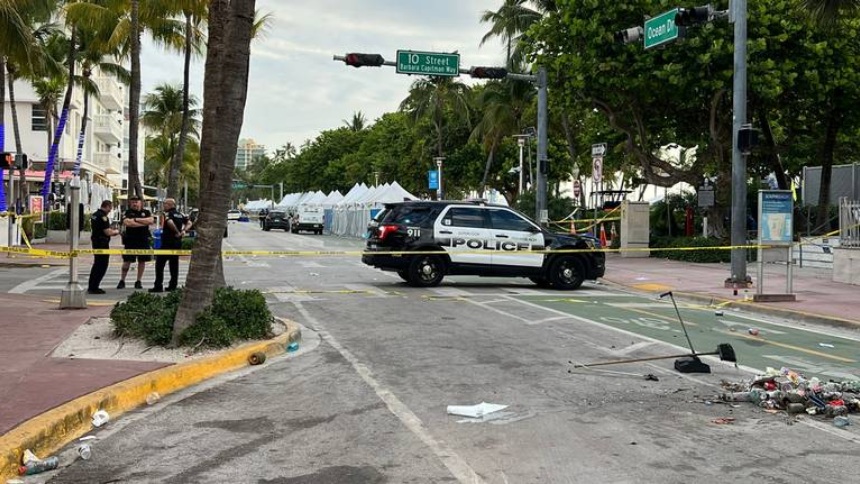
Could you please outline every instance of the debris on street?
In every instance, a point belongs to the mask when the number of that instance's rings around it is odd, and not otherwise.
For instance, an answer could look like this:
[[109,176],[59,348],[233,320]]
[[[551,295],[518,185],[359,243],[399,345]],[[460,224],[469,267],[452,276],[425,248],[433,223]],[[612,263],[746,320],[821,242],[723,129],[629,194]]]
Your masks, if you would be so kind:
[[764,375],[756,376],[751,382],[736,383],[724,381],[720,383],[726,392],[719,396],[721,400],[727,402],[750,402],[766,410],[775,411],[785,411],[791,414],[807,414],[839,419],[834,421],[834,425],[841,428],[851,424],[846,414],[860,412],[860,380],[839,382],[832,381],[824,382],[817,377],[807,378],[800,373],[785,367],[778,369],[768,367]]
[[447,405],[447,413],[453,415],[475,418],[480,418],[491,413],[502,410],[508,407],[508,405],[503,405],[483,402],[479,404],[467,406],[455,405]]

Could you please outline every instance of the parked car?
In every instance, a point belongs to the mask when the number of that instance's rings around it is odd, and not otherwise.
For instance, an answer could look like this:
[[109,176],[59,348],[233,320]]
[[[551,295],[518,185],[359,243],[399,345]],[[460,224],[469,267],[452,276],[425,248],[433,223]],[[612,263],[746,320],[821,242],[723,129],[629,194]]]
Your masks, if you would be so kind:
[[272,229],[282,229],[286,231],[289,231],[291,227],[291,220],[287,213],[283,211],[273,210],[268,212],[262,222],[262,229],[265,231],[269,231]]
[[232,209],[227,212],[227,220],[230,221],[237,221],[240,219],[241,215],[241,211],[236,209]]
[[[591,236],[558,234],[550,232],[526,216],[508,207],[469,201],[414,201],[387,204],[384,216],[369,227],[369,235],[362,263],[387,271],[394,271],[410,285],[426,287],[439,285],[445,275],[470,275],[500,277],[527,277],[539,286],[567,290],[578,289],[586,279],[597,279],[605,274],[605,254],[594,249],[600,249],[600,241]],[[424,252],[412,255],[403,252]]]
[[324,214],[324,210],[319,207],[300,206],[297,210],[293,217],[292,228],[292,232],[297,233],[301,231],[309,231],[318,234],[323,234]]

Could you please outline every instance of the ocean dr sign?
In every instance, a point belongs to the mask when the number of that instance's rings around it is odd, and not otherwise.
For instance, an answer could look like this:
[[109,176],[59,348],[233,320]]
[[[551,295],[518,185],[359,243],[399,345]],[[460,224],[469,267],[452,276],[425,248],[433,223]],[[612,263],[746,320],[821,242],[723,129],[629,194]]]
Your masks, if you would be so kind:
[[675,39],[678,37],[679,31],[675,23],[675,18],[679,9],[674,9],[647,20],[644,25],[644,48],[646,49],[657,46]]

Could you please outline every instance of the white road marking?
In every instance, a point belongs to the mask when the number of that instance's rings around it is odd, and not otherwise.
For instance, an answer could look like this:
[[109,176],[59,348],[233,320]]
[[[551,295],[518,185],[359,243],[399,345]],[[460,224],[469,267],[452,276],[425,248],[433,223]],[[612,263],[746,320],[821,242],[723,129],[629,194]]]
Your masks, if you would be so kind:
[[340,353],[353,367],[357,373],[375,392],[393,414],[411,431],[423,442],[428,446],[459,482],[466,484],[479,484],[485,482],[469,465],[466,461],[443,442],[435,439],[417,416],[393,393],[388,389],[384,387],[375,379],[371,370],[357,359],[350,351],[343,346],[326,330],[324,326],[305,309],[301,302],[294,302],[295,307],[314,328],[323,339]]
[[[58,269],[46,274],[26,282],[20,284],[8,291],[9,293],[22,294],[37,287],[41,283],[52,279],[60,275],[66,275],[68,278],[68,268],[64,268],[62,269]],[[66,286],[62,286],[63,289]]]

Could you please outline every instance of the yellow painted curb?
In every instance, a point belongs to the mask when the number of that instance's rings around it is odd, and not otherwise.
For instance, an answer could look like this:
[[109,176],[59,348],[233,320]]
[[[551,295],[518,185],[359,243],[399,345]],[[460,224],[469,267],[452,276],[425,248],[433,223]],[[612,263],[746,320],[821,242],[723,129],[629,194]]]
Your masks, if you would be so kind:
[[93,429],[91,421],[92,414],[98,410],[104,410],[108,412],[112,420],[127,412],[144,404],[148,395],[154,391],[163,396],[185,388],[221,374],[249,365],[248,358],[252,353],[262,352],[271,357],[284,353],[290,342],[301,341],[301,331],[295,323],[286,321],[287,329],[284,334],[267,341],[251,343],[212,356],[173,365],[140,375],[93,392],[66,403],[21,424],[0,437],[0,479],[8,479],[16,476],[24,450],[31,449],[35,454],[43,457],[51,455],[68,443]]

